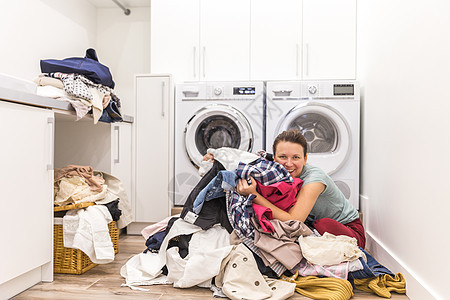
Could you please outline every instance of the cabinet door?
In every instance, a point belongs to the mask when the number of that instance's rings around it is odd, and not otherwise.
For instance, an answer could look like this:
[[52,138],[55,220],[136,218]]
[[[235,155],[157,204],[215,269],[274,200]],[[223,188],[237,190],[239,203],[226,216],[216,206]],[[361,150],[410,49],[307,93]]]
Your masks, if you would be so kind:
[[136,109],[136,117],[135,121],[136,135],[136,173],[135,222],[157,222],[167,217],[169,210],[169,160],[174,158],[169,156],[169,138],[170,134],[169,130],[170,114],[169,109],[170,87],[170,77],[137,76],[136,81]]
[[296,0],[253,0],[251,4],[251,71],[250,75],[252,80],[289,80],[301,78],[302,62],[302,1]]
[[172,74],[174,78],[180,81],[199,80],[200,73],[199,58],[200,54],[199,43],[199,0],[151,0],[151,69],[152,73],[168,73]]
[[355,79],[356,75],[356,0],[303,0],[303,79]]
[[119,179],[122,183],[130,202],[133,203],[132,179],[132,168],[133,164],[132,159],[132,124],[130,123],[120,122],[122,123],[115,123],[111,124],[111,147],[112,151],[111,168],[111,174]]
[[200,36],[201,54],[200,59],[201,71],[201,80],[249,80],[250,56],[250,0],[200,0]]
[[53,112],[43,109],[0,101],[0,138],[2,145],[0,152],[0,187],[1,191],[0,204],[2,215],[0,219],[0,235],[3,243],[0,249],[0,284],[6,281],[52,261],[53,246],[52,242],[53,230],[53,147],[54,124]]

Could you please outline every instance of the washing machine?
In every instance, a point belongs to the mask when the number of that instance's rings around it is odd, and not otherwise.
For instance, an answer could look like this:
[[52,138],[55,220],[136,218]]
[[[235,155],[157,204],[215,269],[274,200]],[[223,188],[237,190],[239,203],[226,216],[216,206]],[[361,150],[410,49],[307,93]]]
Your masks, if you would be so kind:
[[175,86],[175,152],[173,194],[174,204],[178,206],[183,205],[192,189],[201,180],[198,171],[203,157],[206,153],[208,148],[230,147],[251,152],[256,152],[263,149],[264,140],[263,135],[264,109],[264,82],[197,82],[195,83],[180,83]]
[[277,81],[267,82],[266,91],[266,144],[270,151],[276,136],[283,131],[293,128],[300,130],[306,138],[308,145],[308,163],[322,168],[334,181],[355,208],[359,210],[359,160],[360,138],[360,93],[358,81],[328,80],[321,81]]

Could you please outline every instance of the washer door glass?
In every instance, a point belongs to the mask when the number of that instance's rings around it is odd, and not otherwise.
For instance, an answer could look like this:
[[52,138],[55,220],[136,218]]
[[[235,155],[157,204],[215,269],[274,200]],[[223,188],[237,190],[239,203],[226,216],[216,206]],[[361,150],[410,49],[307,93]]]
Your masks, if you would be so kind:
[[241,141],[241,134],[238,127],[234,121],[228,117],[220,115],[213,115],[205,118],[198,126],[195,135],[195,143],[200,153],[206,154],[208,148],[215,148],[213,149],[224,147],[239,148]]
[[321,168],[330,175],[337,171],[346,161],[350,152],[351,146],[351,136],[350,129],[344,117],[334,108],[326,104],[314,102],[307,102],[309,103],[300,104],[291,109],[280,121],[276,131],[276,135],[288,129],[297,129],[301,131],[307,141],[307,146],[308,162]]
[[232,106],[220,104],[213,104],[204,107],[196,112],[186,125],[185,132],[185,144],[187,155],[194,166],[199,167],[204,155],[207,153],[207,149],[212,148],[214,149],[224,147],[234,148],[246,151],[251,151],[253,143],[253,131],[248,121],[243,114]]
[[303,133],[308,145],[308,153],[323,153],[334,152],[338,144],[338,131],[335,124],[326,116],[321,114],[311,112],[313,113],[308,113],[302,114],[297,117],[288,125],[288,129],[297,129]]

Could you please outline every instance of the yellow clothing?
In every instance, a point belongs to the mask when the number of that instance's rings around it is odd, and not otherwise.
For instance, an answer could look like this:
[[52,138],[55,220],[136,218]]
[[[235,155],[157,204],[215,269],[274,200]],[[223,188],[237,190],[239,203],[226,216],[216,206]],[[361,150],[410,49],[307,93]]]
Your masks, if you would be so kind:
[[309,297],[313,299],[334,300],[346,300],[350,299],[353,295],[353,289],[351,283],[347,280],[335,278],[321,278],[314,276],[310,276],[302,277],[298,275],[298,271],[296,274],[290,277],[282,275],[281,279],[286,281],[295,283],[297,292],[305,296]]
[[380,275],[376,277],[361,279],[354,279],[355,288],[360,290],[369,292],[377,294],[379,296],[386,298],[391,298],[391,291],[403,294],[406,294],[406,282],[404,277],[401,273],[397,273],[393,279],[389,274]]

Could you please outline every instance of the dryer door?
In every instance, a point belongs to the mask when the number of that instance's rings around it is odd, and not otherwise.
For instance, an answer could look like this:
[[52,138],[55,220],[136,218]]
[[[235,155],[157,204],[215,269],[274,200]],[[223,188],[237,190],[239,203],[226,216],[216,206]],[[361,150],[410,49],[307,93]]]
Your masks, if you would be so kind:
[[208,148],[214,148],[229,147],[247,151],[251,151],[253,143],[253,131],[248,121],[243,114],[232,106],[220,104],[212,104],[202,108],[196,112],[186,125],[185,132],[185,145],[188,156],[192,163],[198,168]]
[[314,102],[309,102],[295,106],[280,120],[276,131],[276,135],[291,128],[300,130],[307,140],[308,147],[307,151],[308,155],[308,163],[322,168],[326,173],[330,175],[337,171],[346,161],[350,152],[351,146],[351,134],[349,126],[345,119],[337,110],[330,106],[322,103]]

